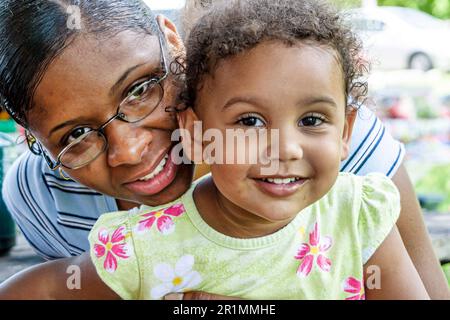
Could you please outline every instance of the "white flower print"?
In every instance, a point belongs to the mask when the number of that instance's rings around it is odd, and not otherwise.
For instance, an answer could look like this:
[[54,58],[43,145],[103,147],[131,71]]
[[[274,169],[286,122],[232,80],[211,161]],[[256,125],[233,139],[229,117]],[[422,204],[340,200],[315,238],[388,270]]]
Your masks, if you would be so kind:
[[200,275],[197,271],[193,271],[192,269],[194,265],[194,257],[190,255],[186,255],[181,257],[174,268],[170,265],[166,263],[157,264],[154,268],[154,275],[163,283],[151,289],[151,295],[153,299],[160,299],[170,293],[180,293],[192,290],[201,283],[202,280]]

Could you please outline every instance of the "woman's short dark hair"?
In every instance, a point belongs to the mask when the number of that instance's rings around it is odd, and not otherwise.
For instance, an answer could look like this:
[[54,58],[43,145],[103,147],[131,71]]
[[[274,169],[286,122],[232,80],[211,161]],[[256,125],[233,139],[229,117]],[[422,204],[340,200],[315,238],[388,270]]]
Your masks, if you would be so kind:
[[30,125],[26,115],[33,106],[33,97],[36,89],[50,63],[80,34],[95,34],[101,36],[111,36],[125,30],[133,30],[144,33],[155,34],[158,29],[153,13],[141,0],[1,0],[0,5],[0,103],[17,122],[26,128]]
[[206,0],[201,2],[199,6],[203,9],[202,15],[189,32],[186,43],[187,51],[186,90],[183,97],[189,107],[195,105],[198,90],[201,86],[204,76],[208,74],[213,74],[218,63],[223,60],[255,47],[262,42],[274,40],[282,42],[291,47],[299,42],[330,48],[336,52],[338,61],[342,68],[346,94],[350,96],[349,103],[358,106],[364,101],[367,91],[367,83],[363,78],[369,68],[367,61],[362,58],[362,44],[340,12],[328,3],[321,0]]

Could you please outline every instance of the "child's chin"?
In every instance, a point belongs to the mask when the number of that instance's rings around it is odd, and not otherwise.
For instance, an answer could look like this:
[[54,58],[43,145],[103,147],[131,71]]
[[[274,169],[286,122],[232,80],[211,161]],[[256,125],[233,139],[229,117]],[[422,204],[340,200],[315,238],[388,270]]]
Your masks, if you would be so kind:
[[259,216],[262,217],[267,220],[275,223],[278,222],[284,222],[288,223],[295,218],[302,209],[302,208],[297,207],[293,207],[289,209],[279,210],[274,206],[270,206],[274,209],[269,212],[268,211],[266,207],[263,211],[264,212],[260,212]]

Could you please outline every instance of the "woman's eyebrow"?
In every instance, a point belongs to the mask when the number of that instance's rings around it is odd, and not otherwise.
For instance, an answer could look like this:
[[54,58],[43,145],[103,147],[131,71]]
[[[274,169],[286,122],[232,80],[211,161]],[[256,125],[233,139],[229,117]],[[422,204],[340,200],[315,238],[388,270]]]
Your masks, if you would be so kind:
[[111,96],[115,95],[114,94],[120,87],[123,83],[133,71],[142,66],[146,64],[147,63],[142,63],[137,65],[136,65],[127,69],[111,88],[110,91],[109,95]]
[[48,138],[52,138],[51,137],[55,132],[60,130],[68,126],[72,126],[72,125],[80,123],[84,118],[80,117],[78,118],[69,120],[62,123],[58,125],[51,129],[48,135]]
[[[144,63],[141,63],[127,69],[116,82],[112,87],[110,90],[109,94],[112,95],[119,89],[132,72],[141,67],[150,63],[148,62]],[[58,125],[51,129],[48,135],[49,139],[55,132],[60,130],[68,126],[70,126],[78,123],[82,120],[84,119],[81,118],[75,118],[77,119],[72,119],[64,122]]]

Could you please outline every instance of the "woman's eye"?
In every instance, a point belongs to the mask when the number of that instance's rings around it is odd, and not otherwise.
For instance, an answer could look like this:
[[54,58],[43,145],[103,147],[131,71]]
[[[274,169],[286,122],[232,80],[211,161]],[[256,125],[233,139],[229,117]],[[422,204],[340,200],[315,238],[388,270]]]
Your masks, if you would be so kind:
[[260,119],[254,116],[248,116],[240,119],[238,122],[241,125],[251,127],[264,127],[265,125],[265,123]]
[[68,136],[66,140],[67,145],[68,144],[74,141],[83,135],[91,131],[92,131],[92,129],[87,127],[81,127],[73,130]]
[[320,117],[314,116],[309,116],[300,120],[300,126],[315,127],[321,125],[324,121],[324,119]]
[[148,81],[135,86],[130,90],[127,96],[128,96],[128,101],[142,100],[146,95],[147,96],[150,91],[153,87],[154,85],[154,81]]
[[131,90],[129,94],[129,99],[134,100],[136,100],[141,99],[141,98],[145,93],[148,89],[149,85],[148,83],[145,83]]

